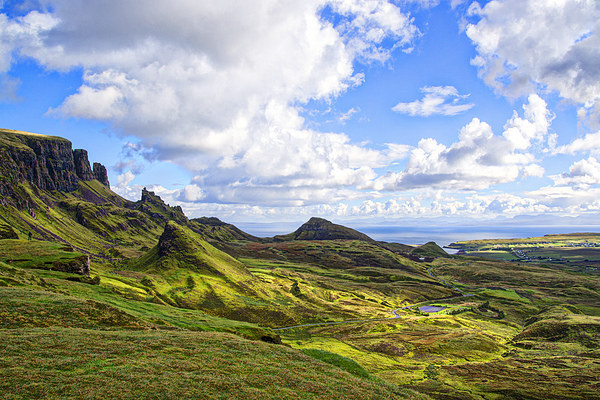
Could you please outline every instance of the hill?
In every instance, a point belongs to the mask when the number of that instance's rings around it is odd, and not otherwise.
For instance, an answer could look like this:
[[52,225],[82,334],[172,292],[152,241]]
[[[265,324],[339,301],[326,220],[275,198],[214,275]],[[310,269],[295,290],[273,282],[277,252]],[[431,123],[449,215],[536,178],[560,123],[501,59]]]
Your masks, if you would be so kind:
[[224,243],[243,240],[255,242],[263,240],[243,231],[231,224],[226,223],[214,217],[191,218],[189,227],[195,232],[200,234],[208,240],[210,241]]
[[[266,398],[385,398],[481,399],[486,398],[594,398],[597,392],[600,287],[597,277],[600,262],[591,256],[597,243],[594,234],[542,237],[552,249],[531,240],[479,244],[509,249],[486,248],[482,253],[514,250],[513,254],[538,251],[527,255],[527,262],[508,262],[479,257],[449,256],[433,242],[418,247],[375,241],[356,230],[314,217],[291,234],[259,239],[215,218],[188,219],[179,206],[172,207],[146,188],[138,201],[125,200],[110,190],[105,168],[96,163],[91,168],[85,150],[72,149],[67,139],[0,129],[0,339],[3,345],[0,391],[1,398]],[[558,252],[572,254],[563,261],[555,258]]]
[[296,240],[358,240],[368,242],[375,242],[370,237],[353,229],[345,227],[341,225],[334,224],[327,220],[320,218],[313,217],[294,232],[286,235],[277,235],[272,239],[277,242]]
[[411,253],[422,257],[433,257],[431,258],[440,257],[449,257],[448,253],[447,253],[439,246],[434,242],[429,242],[425,244],[417,247],[412,250]]

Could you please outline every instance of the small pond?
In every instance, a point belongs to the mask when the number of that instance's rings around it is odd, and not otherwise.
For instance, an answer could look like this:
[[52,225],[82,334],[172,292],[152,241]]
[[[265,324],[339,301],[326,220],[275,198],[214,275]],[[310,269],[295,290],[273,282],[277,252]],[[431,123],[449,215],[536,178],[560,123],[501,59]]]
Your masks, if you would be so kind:
[[419,307],[419,309],[420,311],[428,313],[433,313],[441,311],[447,308],[448,307],[436,306],[423,306]]

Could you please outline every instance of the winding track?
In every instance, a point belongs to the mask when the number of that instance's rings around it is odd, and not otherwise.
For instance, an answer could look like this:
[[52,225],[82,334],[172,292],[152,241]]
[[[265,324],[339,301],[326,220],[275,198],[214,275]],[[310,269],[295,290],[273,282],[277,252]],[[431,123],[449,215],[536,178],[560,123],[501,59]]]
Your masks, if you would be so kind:
[[[397,311],[408,309],[433,301],[429,300],[398,308],[391,310],[393,317],[380,318],[356,319],[332,322],[313,323],[296,325],[277,328],[272,328],[273,331],[279,331],[297,328],[320,326],[343,324],[372,321],[380,321],[400,318],[401,316],[397,314]],[[473,296],[473,294],[469,294],[456,287],[449,284],[443,279],[433,275],[432,271],[433,267],[429,267],[427,271],[431,277],[440,281],[443,285],[461,293],[461,295],[438,300],[448,300],[465,297]]]

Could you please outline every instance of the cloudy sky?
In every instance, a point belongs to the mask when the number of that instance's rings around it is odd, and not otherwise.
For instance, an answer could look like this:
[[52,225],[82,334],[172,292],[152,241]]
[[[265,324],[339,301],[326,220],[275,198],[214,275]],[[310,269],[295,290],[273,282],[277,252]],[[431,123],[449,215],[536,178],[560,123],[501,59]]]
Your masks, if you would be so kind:
[[89,152],[91,160],[107,165],[113,191],[136,201],[144,185],[172,204],[181,204],[189,216],[215,215],[228,221],[302,221],[313,214],[336,220],[365,218],[390,221],[436,217],[440,224],[539,215],[545,218],[598,216],[600,205],[600,3],[596,0],[219,0],[25,0],[0,2],[0,118],[2,127],[62,136]]

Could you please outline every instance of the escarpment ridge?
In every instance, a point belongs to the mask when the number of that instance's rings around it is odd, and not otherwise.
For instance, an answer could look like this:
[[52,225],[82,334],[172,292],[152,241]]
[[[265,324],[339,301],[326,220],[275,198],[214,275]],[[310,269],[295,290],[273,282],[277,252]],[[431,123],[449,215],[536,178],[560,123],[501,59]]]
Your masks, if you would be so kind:
[[91,168],[86,150],[78,149],[73,150],[71,142],[61,137],[43,135],[6,129],[0,129],[0,194],[3,202],[9,202],[21,209],[26,205],[20,200],[20,196],[16,196],[15,189],[19,184],[28,183],[42,190],[72,192],[78,189],[78,182],[97,180],[107,187],[110,187],[106,168],[98,163],[94,163],[94,169]]

